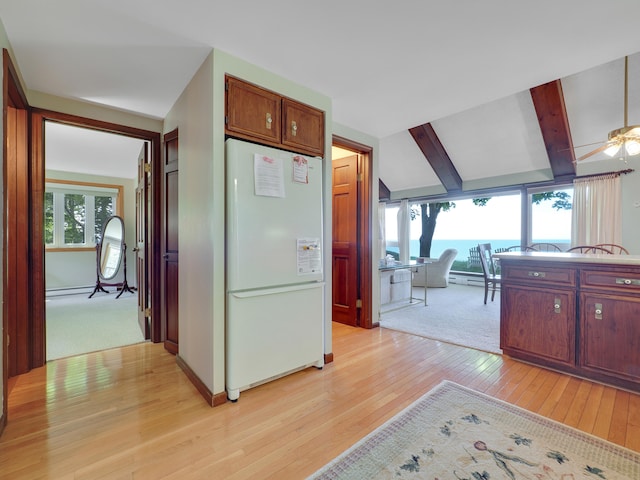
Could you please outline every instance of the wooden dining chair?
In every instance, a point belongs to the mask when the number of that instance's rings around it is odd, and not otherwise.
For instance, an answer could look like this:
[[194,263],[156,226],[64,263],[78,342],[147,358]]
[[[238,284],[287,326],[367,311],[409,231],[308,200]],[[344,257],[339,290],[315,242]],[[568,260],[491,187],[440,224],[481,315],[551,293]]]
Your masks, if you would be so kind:
[[561,248],[555,244],[551,243],[540,242],[538,243],[533,243],[529,245],[525,248],[525,251],[552,252],[562,252]]
[[629,254],[628,250],[622,246],[617,244],[607,243],[602,243],[604,244],[599,244],[595,245],[595,246],[604,248],[611,251],[614,254]]
[[597,246],[593,245],[593,246],[584,245],[580,246],[573,247],[567,250],[567,253],[574,253],[603,254],[612,254],[614,253],[610,250],[601,246]]
[[483,244],[478,244],[478,251],[483,272],[484,278],[484,304],[488,303],[487,302],[489,288],[492,289],[491,301],[494,301],[496,289],[501,282],[501,276],[496,273],[496,268],[492,256],[490,243],[485,243]]

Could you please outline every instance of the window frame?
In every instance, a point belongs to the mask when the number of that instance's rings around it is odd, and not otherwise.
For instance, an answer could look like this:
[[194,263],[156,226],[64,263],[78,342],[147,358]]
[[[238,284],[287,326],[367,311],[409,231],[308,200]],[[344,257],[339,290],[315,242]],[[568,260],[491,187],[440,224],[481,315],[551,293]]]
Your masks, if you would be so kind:
[[[115,214],[124,219],[124,214],[123,210],[124,202],[124,186],[119,184],[111,184],[46,178],[44,193],[53,191],[55,197],[55,193],[68,194],[73,194],[82,193],[86,195],[97,196],[107,196],[110,194],[115,196]],[[89,237],[90,241],[77,246],[69,245],[62,246],[56,242],[56,204],[54,200],[54,244],[51,246],[44,244],[46,252],[66,252],[93,251],[97,248],[94,241],[93,226],[93,221],[91,224],[92,230],[85,229],[85,235]],[[64,231],[60,234],[64,237]]]

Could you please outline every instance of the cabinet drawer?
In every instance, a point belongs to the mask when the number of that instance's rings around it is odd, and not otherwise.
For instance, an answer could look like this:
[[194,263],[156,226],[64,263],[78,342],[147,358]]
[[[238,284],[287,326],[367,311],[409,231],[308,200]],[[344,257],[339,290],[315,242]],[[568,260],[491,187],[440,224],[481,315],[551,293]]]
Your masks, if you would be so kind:
[[502,277],[503,281],[511,281],[521,283],[540,285],[551,285],[572,287],[576,285],[576,269],[552,267],[535,264],[529,265],[513,265],[505,264],[502,268]]
[[608,271],[588,270],[581,271],[581,287],[586,288],[609,289],[622,292],[625,291],[627,292],[640,293],[640,271],[627,271],[623,270],[617,271],[609,269]]

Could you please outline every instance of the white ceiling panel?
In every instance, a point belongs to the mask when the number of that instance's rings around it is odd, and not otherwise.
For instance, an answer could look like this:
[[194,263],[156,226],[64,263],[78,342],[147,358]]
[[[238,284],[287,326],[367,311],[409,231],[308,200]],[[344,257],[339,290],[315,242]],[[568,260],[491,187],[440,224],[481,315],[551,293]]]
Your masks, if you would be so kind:
[[440,181],[411,135],[408,131],[403,131],[394,135],[386,137],[380,141],[380,157],[385,159],[380,165],[379,176],[391,191],[395,191],[440,185]]
[[530,93],[526,91],[432,122],[433,127],[463,181],[467,181],[538,170],[549,169],[549,163]]

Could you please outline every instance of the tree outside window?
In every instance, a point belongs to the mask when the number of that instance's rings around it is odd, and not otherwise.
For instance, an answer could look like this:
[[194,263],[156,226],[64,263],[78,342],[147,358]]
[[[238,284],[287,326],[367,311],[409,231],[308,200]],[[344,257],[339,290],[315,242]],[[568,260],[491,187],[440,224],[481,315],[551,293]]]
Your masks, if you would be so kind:
[[85,244],[85,229],[86,215],[85,196],[78,194],[64,194],[64,244],[69,245]]
[[75,183],[65,184],[63,181],[47,181],[44,199],[44,235],[45,245],[49,248],[64,248],[93,247],[100,242],[103,226],[108,218],[116,213],[116,203],[121,187],[117,186],[101,186],[97,184],[81,184]]

